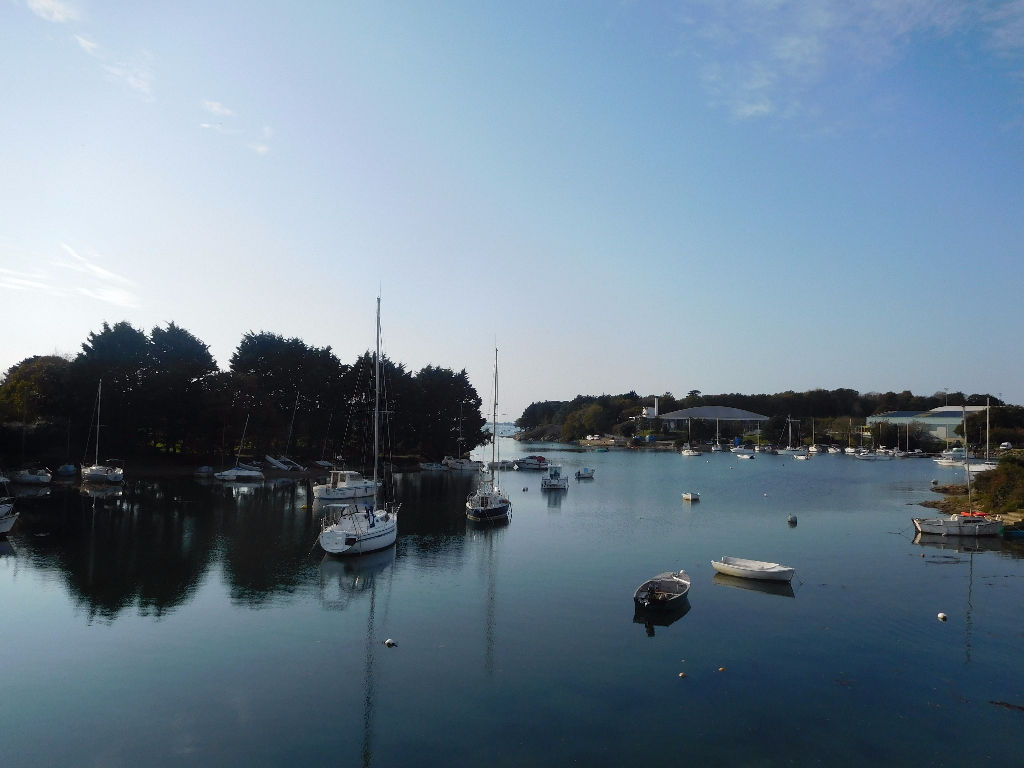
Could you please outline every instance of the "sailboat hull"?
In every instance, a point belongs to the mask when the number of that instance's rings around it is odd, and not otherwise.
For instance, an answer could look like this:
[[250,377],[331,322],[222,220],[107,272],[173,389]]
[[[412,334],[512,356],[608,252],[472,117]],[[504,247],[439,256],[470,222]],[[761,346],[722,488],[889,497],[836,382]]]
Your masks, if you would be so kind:
[[478,522],[507,522],[510,517],[510,513],[511,503],[507,501],[495,503],[485,507],[470,501],[467,504],[466,516],[470,520]]
[[87,482],[112,483],[119,483],[123,482],[123,470],[117,467],[113,467],[104,465],[95,465],[83,469],[82,474],[82,481]]
[[6,536],[12,528],[18,518],[20,513],[14,511],[14,504],[13,497],[6,497],[0,500],[0,536]]
[[397,538],[397,511],[376,510],[370,519],[366,513],[356,511],[356,507],[348,507],[331,522],[326,521],[319,537],[320,546],[328,553],[336,555],[356,555],[381,550],[393,545]]
[[926,534],[937,534],[945,536],[998,536],[1002,530],[1003,524],[1002,519],[967,516],[954,514],[948,517],[930,518],[912,518],[916,532]]

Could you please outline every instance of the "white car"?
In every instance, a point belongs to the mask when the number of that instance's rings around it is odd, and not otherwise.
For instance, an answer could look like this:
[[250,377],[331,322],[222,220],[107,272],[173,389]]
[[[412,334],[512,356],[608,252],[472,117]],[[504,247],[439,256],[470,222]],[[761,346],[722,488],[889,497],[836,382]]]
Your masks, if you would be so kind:
[[1012,449],[1012,444],[1009,442],[1004,442],[999,445],[1000,450],[1008,450]]

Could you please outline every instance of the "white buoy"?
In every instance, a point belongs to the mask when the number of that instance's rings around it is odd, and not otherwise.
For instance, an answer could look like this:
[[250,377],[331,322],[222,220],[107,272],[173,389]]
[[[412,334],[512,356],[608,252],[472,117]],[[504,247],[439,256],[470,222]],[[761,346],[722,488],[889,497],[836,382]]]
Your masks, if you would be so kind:
[[940,621],[945,622],[946,622],[948,618],[946,614],[943,612],[938,612],[937,617]]

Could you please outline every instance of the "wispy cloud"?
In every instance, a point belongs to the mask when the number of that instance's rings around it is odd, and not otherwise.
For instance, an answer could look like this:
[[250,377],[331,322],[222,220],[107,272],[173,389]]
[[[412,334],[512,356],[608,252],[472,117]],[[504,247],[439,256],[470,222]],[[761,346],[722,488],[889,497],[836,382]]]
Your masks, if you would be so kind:
[[[112,81],[122,83],[151,102],[154,98],[153,89],[155,78],[151,55],[144,51],[134,57],[117,56],[102,48],[94,38],[81,33],[73,33],[72,36],[79,48],[87,55],[97,60]],[[79,13],[73,5],[63,0],[27,0],[27,7],[38,16],[52,22],[59,23],[76,22],[79,18]]]
[[917,44],[978,35],[987,49],[1016,56],[1024,53],[1024,0],[986,0],[974,4],[955,0],[889,0],[865,3],[846,0],[741,0],[737,2],[699,0],[687,2],[676,18],[680,32],[679,50],[696,62],[702,82],[714,104],[728,110],[739,119],[806,114],[821,97],[822,91],[877,77],[911,54]]
[[133,281],[126,277],[113,272],[103,267],[97,263],[81,255],[69,245],[61,242],[61,247],[70,258],[70,261],[58,262],[57,266],[74,271],[105,281],[114,281],[126,285],[134,285]]
[[1011,0],[1013,1],[995,5],[984,14],[984,19],[991,29],[991,45],[994,50],[1002,54],[1016,56],[1024,52],[1024,0]]
[[3,268],[0,268],[0,289],[20,291],[33,291],[47,293],[52,293],[52,286],[48,283],[46,275],[38,272],[25,272]]
[[217,116],[234,116],[234,111],[217,101],[209,100],[205,100],[202,105],[206,111]]
[[74,35],[74,36],[80,47],[83,51],[91,56],[96,56],[98,49],[98,44],[92,40],[80,35]]
[[134,308],[139,306],[139,301],[137,296],[131,292],[122,289],[106,286],[99,286],[97,287],[79,287],[78,292],[87,297],[105,303],[126,308]]
[[[61,243],[61,247],[66,256],[51,260],[47,268],[30,267],[26,269],[0,268],[0,290],[17,291],[58,298],[81,296],[104,303],[126,308],[140,307],[141,302],[135,291],[134,281],[103,266],[100,261],[103,257],[91,253],[89,258],[81,255],[69,245]],[[7,246],[3,249],[12,260],[22,261],[28,264],[38,264],[40,259]]]
[[153,99],[153,83],[156,77],[148,61],[151,57],[147,54],[142,54],[142,60],[133,62],[123,61],[104,64],[104,69],[112,79],[121,82],[148,99]]
[[201,128],[225,135],[238,135],[243,132],[239,129],[226,126],[222,123],[215,123],[204,121],[199,124]]
[[269,141],[274,135],[273,129],[269,126],[264,126],[261,132],[261,139],[250,143],[248,147],[261,156],[267,155],[270,151]]
[[78,12],[71,4],[57,0],[28,0],[27,4],[30,10],[38,16],[48,21],[59,23],[63,23],[74,20],[78,18]]
[[[205,111],[219,119],[215,121],[205,120],[199,123],[200,127],[223,135],[237,136],[252,135],[252,131],[237,127],[231,124],[237,116],[234,110],[219,101],[207,99],[202,102],[202,106]],[[252,151],[261,156],[267,155],[271,151],[270,141],[274,133],[270,126],[265,126],[259,131],[259,135],[256,139],[251,138],[245,141],[245,146]]]

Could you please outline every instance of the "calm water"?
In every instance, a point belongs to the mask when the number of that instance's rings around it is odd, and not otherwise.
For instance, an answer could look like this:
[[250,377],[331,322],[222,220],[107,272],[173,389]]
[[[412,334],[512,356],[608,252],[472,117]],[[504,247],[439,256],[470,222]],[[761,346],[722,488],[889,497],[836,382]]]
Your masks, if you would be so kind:
[[[997,539],[974,551],[951,542],[914,543],[910,521],[934,478],[947,483],[958,474],[924,459],[869,463],[832,455],[800,463],[782,455],[741,462],[728,454],[686,459],[674,453],[571,453],[507,442],[502,455],[543,452],[572,472],[581,465],[597,467],[596,480],[542,495],[539,474],[505,473],[514,505],[509,526],[482,530],[465,521],[462,505],[476,478],[436,474],[399,477],[404,504],[397,547],[356,561],[327,560],[313,547],[318,527],[303,486],[286,483],[242,490],[184,480],[129,484],[120,498],[92,499],[71,488],[20,502],[22,517],[8,543],[0,543],[0,666],[3,688],[0,746],[3,766],[352,765],[407,766],[832,765],[936,765],[1017,764],[1024,716],[1024,547]],[[692,575],[690,610],[669,627],[635,624],[631,596],[636,585],[656,572],[680,567]],[[798,569],[791,594],[755,591],[716,577],[708,561],[724,554],[781,561]],[[701,503],[683,504],[683,490],[700,491]]]

